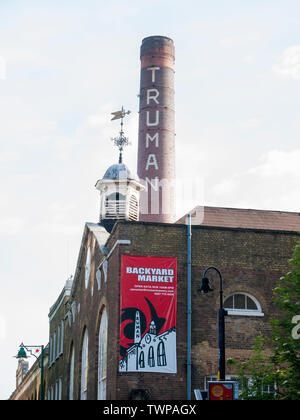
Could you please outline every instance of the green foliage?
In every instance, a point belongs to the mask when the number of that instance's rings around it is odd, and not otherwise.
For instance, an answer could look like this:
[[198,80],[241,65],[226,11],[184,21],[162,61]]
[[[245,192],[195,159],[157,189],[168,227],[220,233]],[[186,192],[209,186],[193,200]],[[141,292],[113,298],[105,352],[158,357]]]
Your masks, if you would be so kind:
[[279,379],[280,390],[282,398],[294,400],[300,400],[300,339],[295,333],[297,329],[297,325],[293,323],[300,314],[300,242],[294,249],[293,257],[290,261],[291,271],[279,280],[279,285],[274,290],[276,304],[281,310],[282,316],[278,319],[272,319],[272,330],[273,350],[272,361],[274,365],[280,366],[280,369],[283,373]]
[[[265,338],[258,336],[253,347],[254,352],[252,357],[245,363],[237,364],[237,369],[240,380],[241,398],[254,400],[273,399],[300,400],[300,316],[300,242],[295,247],[292,259],[289,262],[292,270],[279,280],[279,284],[274,290],[274,302],[281,311],[280,318],[271,320],[271,338]],[[275,392],[270,394],[265,393],[266,387],[270,387],[274,388]],[[271,353],[266,353],[265,348],[272,348]]]
[[277,395],[274,393],[269,393],[265,392],[268,387],[274,388],[273,365],[268,356],[264,351],[264,346],[265,340],[261,335],[255,338],[255,343],[253,347],[253,356],[246,362],[238,364],[239,383],[240,391],[240,398],[244,400],[272,400],[277,399]]

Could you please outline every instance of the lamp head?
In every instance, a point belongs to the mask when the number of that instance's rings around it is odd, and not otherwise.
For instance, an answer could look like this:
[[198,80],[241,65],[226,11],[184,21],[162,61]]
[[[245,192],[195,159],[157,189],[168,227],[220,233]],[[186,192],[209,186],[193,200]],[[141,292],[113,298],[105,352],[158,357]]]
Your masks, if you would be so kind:
[[25,350],[23,346],[21,346],[16,357],[17,359],[26,358],[27,358],[27,355]]
[[200,292],[206,294],[211,291],[213,291],[213,290],[210,286],[209,279],[207,277],[203,277],[202,279],[202,283],[199,289]]

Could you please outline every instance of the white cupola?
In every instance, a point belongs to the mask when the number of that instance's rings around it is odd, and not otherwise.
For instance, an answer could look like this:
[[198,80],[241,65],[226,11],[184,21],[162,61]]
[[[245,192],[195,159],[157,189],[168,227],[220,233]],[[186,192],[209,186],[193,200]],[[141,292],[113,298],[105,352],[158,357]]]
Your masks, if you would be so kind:
[[112,139],[118,148],[120,153],[119,158],[119,163],[111,165],[106,171],[102,179],[98,180],[95,187],[100,191],[100,216],[99,221],[106,229],[110,233],[116,221],[121,220],[135,221],[139,220],[139,211],[140,191],[144,189],[137,176],[132,174],[126,165],[122,161],[122,157],[123,147],[129,144],[128,138],[124,137],[123,129],[123,118],[126,114],[122,106],[122,110],[114,114],[120,115],[112,119],[121,118],[121,129],[119,137]]

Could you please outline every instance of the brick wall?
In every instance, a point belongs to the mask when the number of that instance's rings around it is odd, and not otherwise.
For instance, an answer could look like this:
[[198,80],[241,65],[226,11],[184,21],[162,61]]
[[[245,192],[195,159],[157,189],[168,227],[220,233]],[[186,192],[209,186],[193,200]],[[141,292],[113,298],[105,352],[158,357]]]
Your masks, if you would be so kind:
[[[186,399],[187,319],[187,249],[186,226],[138,222],[119,222],[115,226],[104,248],[100,249],[93,232],[89,228],[85,229],[79,255],[77,268],[70,297],[64,301],[51,320],[50,336],[64,318],[64,335],[63,352],[47,370],[47,388],[60,378],[63,380],[62,399],[69,399],[69,379],[71,346],[75,348],[74,399],[80,399],[80,380],[82,341],[85,328],[89,338],[87,399],[97,399],[98,355],[98,337],[102,311],[106,308],[108,321],[107,392],[107,399],[127,400],[132,389],[148,389],[153,400]],[[243,360],[249,357],[254,338],[259,334],[268,334],[269,328],[267,324],[271,316],[276,316],[276,310],[272,302],[272,290],[279,278],[288,271],[288,261],[298,237],[297,233],[193,226],[192,235],[192,388],[203,388],[205,376],[215,375],[217,371],[217,313],[219,302],[219,278],[212,273],[209,275],[214,292],[204,295],[198,291],[204,268],[213,264],[222,272],[225,297],[235,292],[247,293],[255,297],[262,307],[264,317],[230,315],[226,317],[226,356]],[[177,309],[177,374],[119,372],[120,286],[121,254],[148,256],[176,257],[178,270]],[[101,266],[101,288],[96,277],[96,271],[117,241],[130,239],[130,245],[118,244],[108,258],[107,277],[105,282],[104,265]],[[88,246],[91,250],[91,271],[87,288],[85,284],[85,263]]]

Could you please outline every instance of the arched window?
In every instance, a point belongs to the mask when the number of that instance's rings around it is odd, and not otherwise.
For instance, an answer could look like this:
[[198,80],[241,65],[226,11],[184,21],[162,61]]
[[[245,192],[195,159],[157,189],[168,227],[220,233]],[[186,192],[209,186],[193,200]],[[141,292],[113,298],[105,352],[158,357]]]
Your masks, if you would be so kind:
[[60,354],[60,339],[61,341],[60,334],[60,326],[58,326],[57,333],[57,343],[56,356],[57,358]]
[[101,321],[99,330],[98,353],[98,400],[106,400],[106,393],[107,371],[107,317],[106,310],[104,309],[101,317]]
[[110,218],[115,218],[119,216],[119,215],[123,215],[125,214],[126,204],[126,196],[118,192],[110,194],[106,197],[105,204],[105,215],[107,218],[112,217]]
[[82,400],[86,400],[87,395],[87,391],[88,371],[88,333],[86,328],[85,331],[82,346],[81,367],[81,380],[80,395],[80,399]]
[[144,352],[142,350],[139,357],[139,367],[141,368],[145,368]]
[[96,277],[98,286],[98,290],[102,289],[101,288],[101,268],[100,265],[97,269],[96,273]]
[[154,350],[152,346],[149,348],[148,357],[148,363],[149,367],[154,367],[155,365]]
[[166,366],[166,360],[165,347],[163,342],[161,340],[160,342],[157,349],[157,362],[158,366]]
[[85,266],[85,286],[87,289],[88,285],[90,276],[91,266],[91,253],[90,246],[87,251]]
[[60,349],[60,353],[63,353],[63,347],[64,331],[64,320],[62,320],[61,323],[61,342]]
[[52,361],[54,362],[56,357],[56,332],[54,332],[53,339],[52,357]]
[[69,376],[69,400],[73,400],[74,384],[74,366],[75,356],[74,347],[72,343],[71,355],[70,357]]
[[226,298],[224,302],[224,308],[228,311],[228,315],[235,315],[256,316],[262,316],[264,315],[262,311],[261,306],[256,298],[246,293],[234,293]]
[[62,400],[62,378],[59,378],[58,385],[58,400]]
[[50,336],[50,357],[49,355],[50,367],[52,363],[52,355],[53,349],[52,336]]

